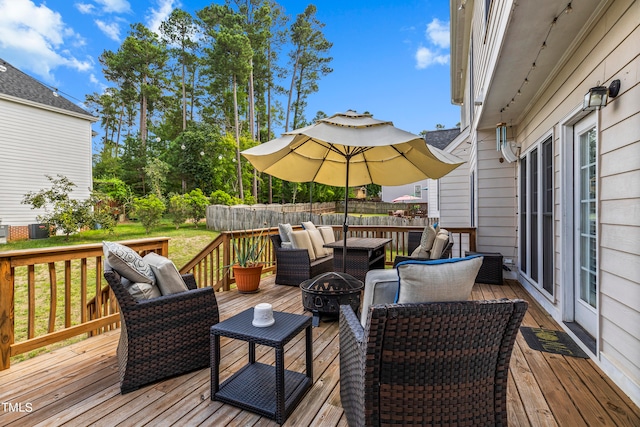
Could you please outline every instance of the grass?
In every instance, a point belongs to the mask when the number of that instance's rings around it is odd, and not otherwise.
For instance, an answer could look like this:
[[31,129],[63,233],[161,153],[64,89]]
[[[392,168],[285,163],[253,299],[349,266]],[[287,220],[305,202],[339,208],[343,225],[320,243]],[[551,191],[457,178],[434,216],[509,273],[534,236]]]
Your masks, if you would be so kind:
[[[196,229],[193,223],[185,224],[178,229],[167,220],[147,235],[144,229],[138,222],[120,223],[112,233],[105,230],[92,230],[81,232],[71,236],[55,236],[45,239],[25,240],[13,242],[0,246],[0,254],[4,251],[74,245],[92,243],[100,243],[105,240],[113,241],[130,240],[149,237],[169,237],[169,257],[179,269],[196,255],[209,243],[218,236],[218,232],[207,230],[203,222]],[[35,267],[35,337],[47,333],[51,292],[47,264],[40,264]],[[26,267],[15,268],[14,307],[15,343],[27,339],[28,300],[28,291]],[[56,306],[56,331],[64,327],[64,262],[56,263],[56,289],[57,293]],[[72,324],[79,324],[80,278],[79,261],[73,261],[71,278]],[[59,347],[81,340],[85,336],[81,336],[11,358],[16,362]],[[87,267],[90,272],[87,287],[87,299],[89,300],[95,296],[95,281],[91,272],[95,271],[95,259],[87,259]]]

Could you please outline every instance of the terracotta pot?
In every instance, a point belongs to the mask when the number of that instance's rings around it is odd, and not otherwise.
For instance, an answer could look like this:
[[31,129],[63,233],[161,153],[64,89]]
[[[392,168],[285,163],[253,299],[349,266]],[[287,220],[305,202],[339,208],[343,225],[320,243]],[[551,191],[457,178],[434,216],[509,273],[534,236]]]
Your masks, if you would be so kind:
[[238,265],[233,265],[234,275],[238,292],[243,293],[254,293],[259,291],[259,287],[263,265],[251,267],[242,267]]

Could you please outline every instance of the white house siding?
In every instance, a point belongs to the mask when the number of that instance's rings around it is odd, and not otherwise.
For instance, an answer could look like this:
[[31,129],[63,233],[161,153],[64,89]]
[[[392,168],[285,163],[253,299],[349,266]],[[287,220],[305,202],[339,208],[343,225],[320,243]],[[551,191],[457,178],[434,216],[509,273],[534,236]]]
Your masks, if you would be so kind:
[[[428,180],[424,180],[413,183],[404,185],[396,186],[382,186],[382,202],[392,202],[396,198],[405,195],[414,195],[414,189],[415,185],[420,185],[421,189],[428,188]],[[422,190],[421,195],[421,199],[414,202],[418,203],[427,203],[428,199],[427,190]]]
[[45,175],[64,175],[77,185],[72,194],[72,198],[81,199],[88,197],[92,185],[91,160],[92,151],[91,142],[91,121],[47,109],[39,108],[21,103],[0,99],[0,217],[3,225],[25,225],[36,222],[36,216],[44,211],[32,210],[30,206],[21,204],[24,195],[30,191],[36,191],[51,186]]
[[[568,144],[563,135],[561,121],[580,104],[585,92],[600,81],[608,83],[614,79],[621,79],[621,94],[597,114],[599,135],[598,157],[599,171],[599,248],[599,315],[598,358],[602,367],[637,403],[640,399],[640,184],[640,146],[640,19],[640,1],[613,1],[591,30],[521,124],[519,137],[524,149],[540,140],[547,131],[554,130],[554,150],[557,158],[560,144]],[[556,251],[555,317],[567,317],[562,313],[563,275],[559,270],[563,256],[561,243],[563,226],[560,169],[562,164],[559,159],[555,164],[555,219]]]
[[[573,203],[566,195],[572,193],[573,179],[567,176],[566,166],[569,159],[565,149],[572,144],[573,124],[585,116],[595,117],[598,134],[598,277],[599,295],[597,353],[593,359],[630,397],[636,404],[640,404],[640,184],[640,52],[640,0],[611,0],[598,3],[599,16],[583,27],[584,31],[560,60],[521,115],[513,124],[522,152],[527,152],[550,135],[553,139],[554,161],[554,253],[555,271],[554,296],[537,291],[535,287],[521,280],[538,300],[559,323],[571,318],[569,299],[573,285],[570,270],[572,253],[565,253],[563,249],[571,250],[572,242],[568,242],[566,229],[573,226],[564,216],[568,204]],[[509,207],[513,210],[513,238],[518,254],[516,204],[518,166],[496,165],[494,156],[498,155],[490,142],[484,148],[481,141],[494,129],[479,130],[471,128],[471,139],[478,142],[478,167],[474,169],[474,161],[469,162],[469,171],[476,170],[478,181],[478,246],[482,251],[505,244],[510,232],[502,233],[500,219]],[[496,50],[488,49],[504,34],[495,28],[501,26],[501,17],[484,33],[483,15],[478,10],[484,2],[475,2],[474,29],[475,96],[482,95],[485,84],[493,78],[486,72],[493,69],[492,60],[496,55]],[[599,112],[583,113],[580,108],[585,92],[599,83],[608,86],[613,79],[621,80],[621,93]],[[455,200],[442,199],[442,222],[447,223],[453,210],[444,203]],[[511,1],[493,1],[500,7],[491,11],[499,11]],[[512,187],[504,184],[510,175],[514,183]],[[515,199],[511,206],[507,201],[511,196]],[[466,97],[466,106],[474,101]],[[496,197],[505,197],[497,203]]]
[[479,132],[478,139],[487,141],[476,144],[478,148],[477,175],[477,249],[481,252],[499,252],[506,258],[516,259],[517,252],[516,247],[517,242],[516,225],[517,200],[516,195],[516,163],[500,162],[502,154],[495,149],[495,137],[486,132]]

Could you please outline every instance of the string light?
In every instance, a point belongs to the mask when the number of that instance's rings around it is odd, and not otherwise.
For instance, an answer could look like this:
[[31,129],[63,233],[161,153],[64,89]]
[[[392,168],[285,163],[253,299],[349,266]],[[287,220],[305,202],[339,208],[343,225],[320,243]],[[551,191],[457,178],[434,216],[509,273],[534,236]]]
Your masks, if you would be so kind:
[[515,102],[516,96],[520,96],[522,93],[523,87],[530,82],[529,78],[532,72],[536,69],[538,60],[542,51],[547,47],[547,42],[552,30],[555,26],[560,16],[570,14],[573,10],[571,1],[565,7],[558,15],[553,18],[546,35],[544,39],[528,72],[519,88],[517,89],[516,93],[506,105],[500,109],[501,113],[505,111]]

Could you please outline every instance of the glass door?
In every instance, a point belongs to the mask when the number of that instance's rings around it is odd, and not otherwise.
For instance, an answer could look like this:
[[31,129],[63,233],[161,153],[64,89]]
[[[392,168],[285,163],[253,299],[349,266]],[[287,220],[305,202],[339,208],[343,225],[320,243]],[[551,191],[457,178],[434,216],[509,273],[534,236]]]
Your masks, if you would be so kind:
[[574,309],[575,321],[583,327],[593,337],[597,337],[598,279],[598,255],[597,226],[598,222],[597,211],[597,136],[595,124],[591,119],[577,124],[574,128],[575,158],[575,182],[574,234],[575,296]]

